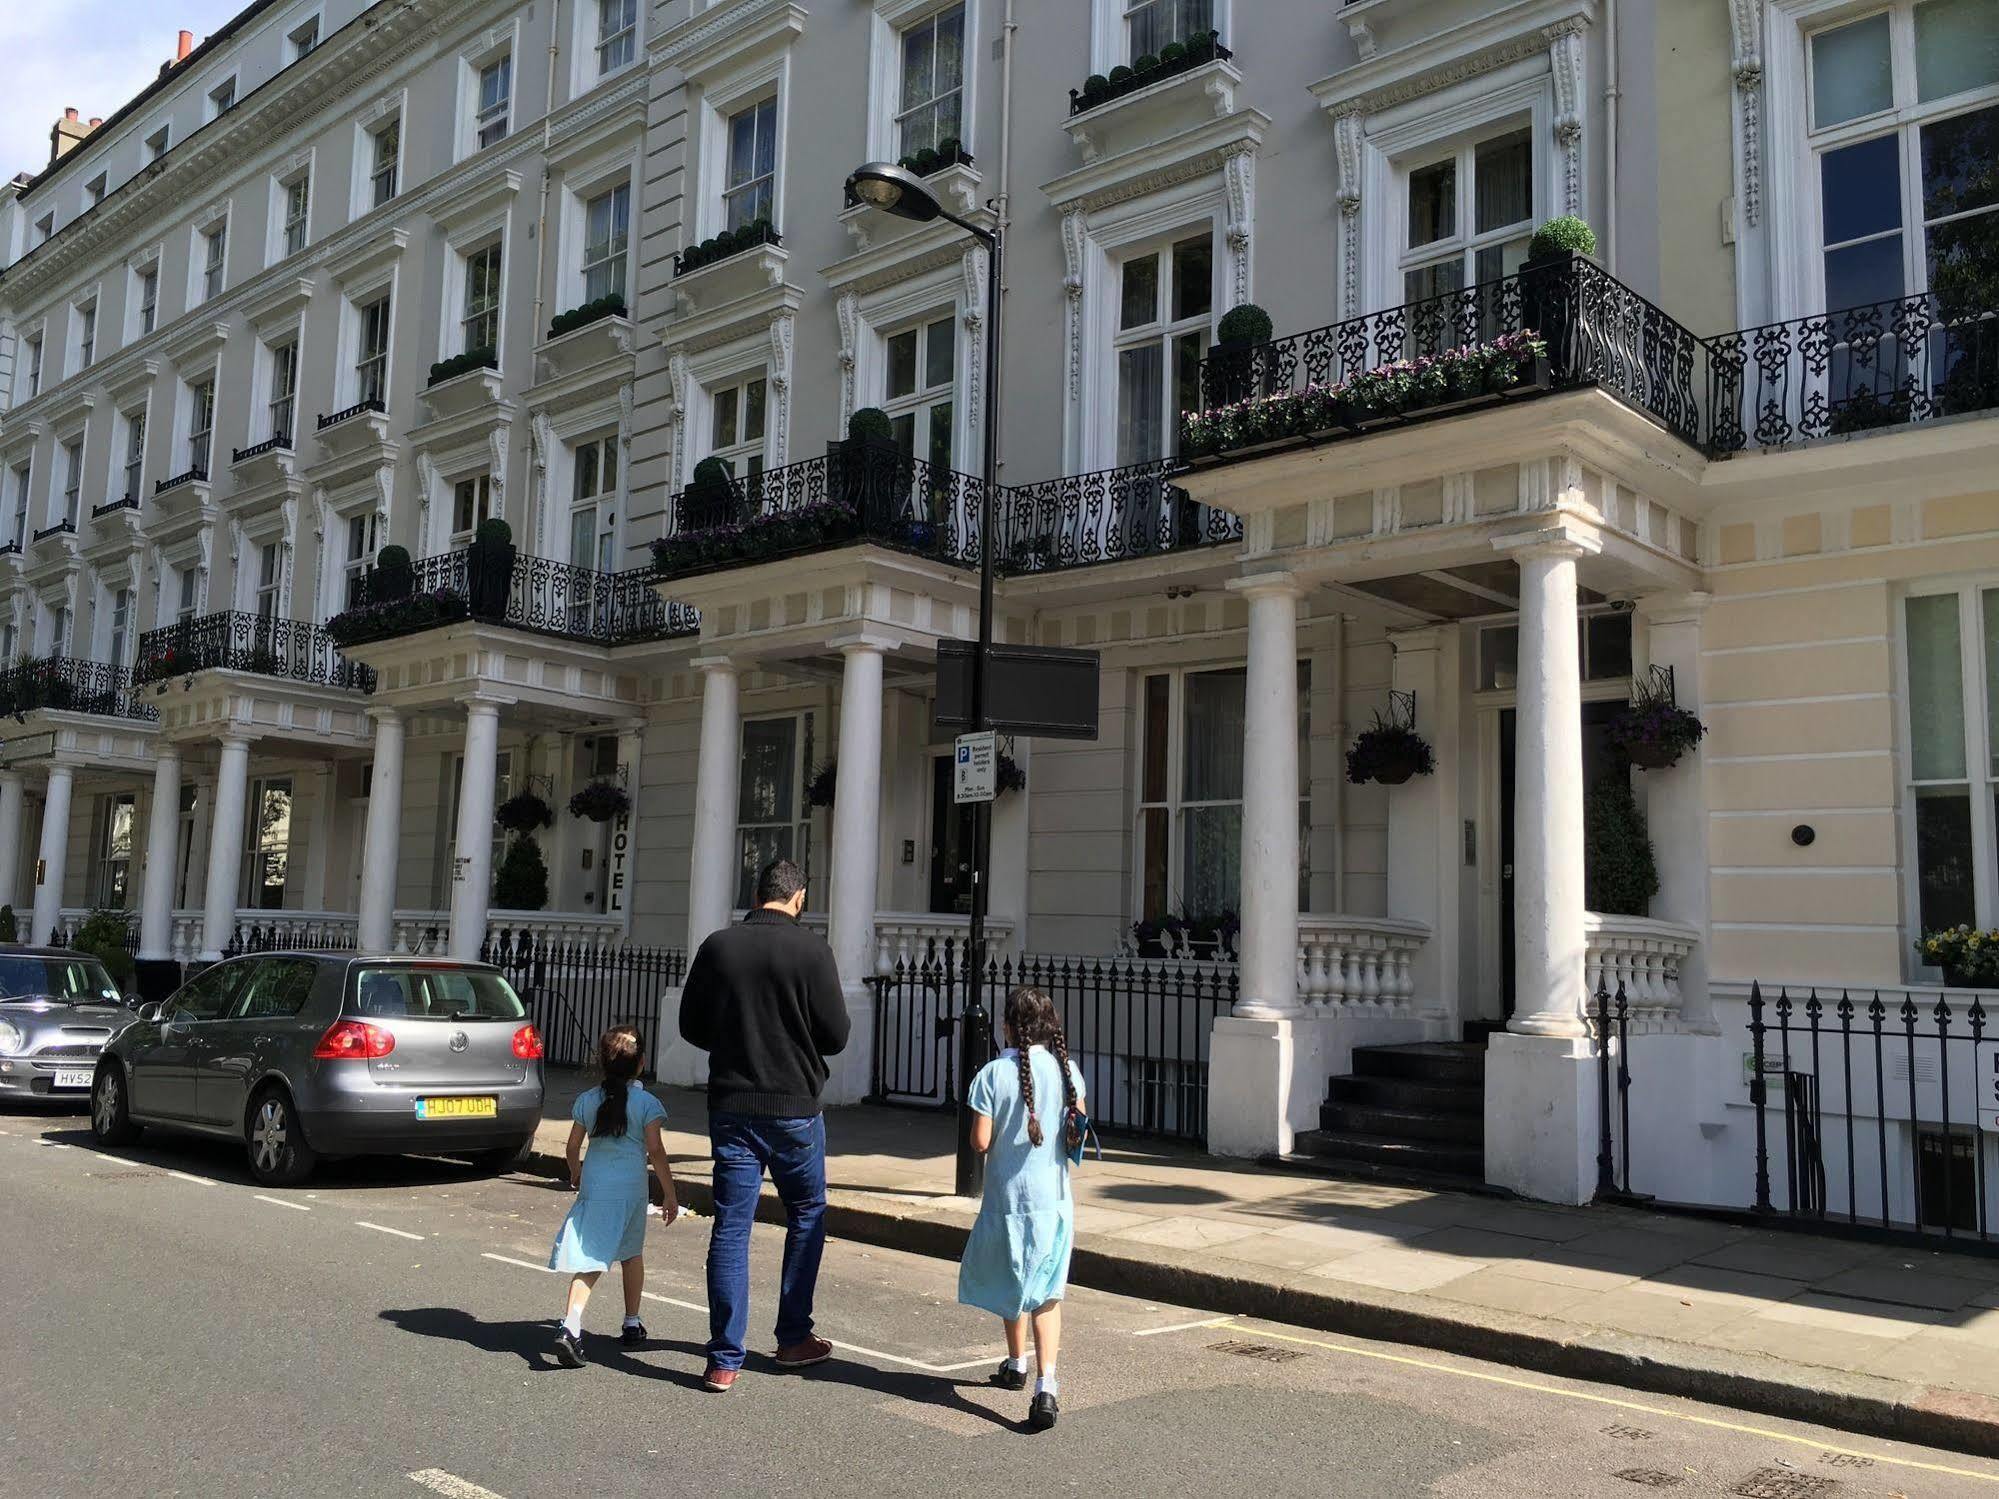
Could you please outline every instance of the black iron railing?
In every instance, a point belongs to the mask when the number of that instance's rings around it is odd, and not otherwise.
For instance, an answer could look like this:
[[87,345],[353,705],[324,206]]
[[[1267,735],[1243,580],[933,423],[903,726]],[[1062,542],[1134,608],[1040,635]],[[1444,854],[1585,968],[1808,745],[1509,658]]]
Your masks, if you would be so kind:
[[1991,1015],[1978,995],[1928,990],[1777,989],[1773,998],[1753,984],[1748,1005],[1750,1092],[1756,1143],[1754,1201],[1758,1212],[1819,1224],[1927,1234],[1986,1247],[1999,1240],[1999,1209],[1980,1120],[1999,1112]]
[[1946,310],[1936,295],[1925,293],[1721,335],[1708,341],[1710,449],[1718,453],[1867,430],[1999,407],[1999,307],[1982,306],[1959,313]]
[[599,1037],[613,1025],[635,1025],[650,1048],[658,1027],[661,992],[684,982],[687,957],[682,949],[539,937],[533,930],[496,926],[489,929],[480,957],[500,967],[521,996],[543,1037],[546,1060],[553,1065],[587,1066],[595,1062]]
[[102,519],[122,511],[137,512],[140,507],[138,498],[128,495],[94,507],[90,513],[93,520]]
[[335,412],[321,415],[317,419],[316,431],[323,432],[352,418],[369,413],[382,414],[386,412],[386,404],[378,398],[372,398]]
[[290,452],[292,448],[291,434],[284,432],[250,446],[233,450],[232,462],[238,464],[265,454],[278,451]]
[[156,482],[155,495],[163,494],[197,482],[206,482],[209,476],[205,469],[193,468],[178,475]]
[[34,530],[33,540],[38,543],[62,535],[76,535],[77,528],[74,521],[65,519],[50,526]]
[[117,666],[61,655],[23,661],[0,669],[0,716],[17,716],[36,711],[63,711],[106,717],[157,720],[158,710],[139,701],[128,670]]
[[141,634],[134,684],[158,683],[214,668],[369,692],[375,689],[375,672],[342,656],[323,627],[302,621],[275,618],[239,611],[223,611],[183,621]]
[[890,442],[852,441],[832,443],[826,455],[740,478],[690,485],[676,499],[674,532],[654,544],[656,572],[662,579],[834,549],[864,541],[964,566],[977,566],[982,480],[911,457]]
[[412,561],[406,574],[372,568],[356,585],[351,607],[328,622],[328,632],[343,645],[407,635],[467,619],[611,647],[698,633],[698,614],[658,597],[650,568],[607,573],[501,548],[476,545]]
[[[1103,1130],[1204,1141],[1207,1129],[1209,1040],[1215,1018],[1231,1012],[1239,981],[1233,964],[1030,955],[988,962],[985,992],[1002,995],[1019,983],[1039,986],[1053,998],[1064,1028],[1069,1055],[1083,1075],[1091,1119]],[[962,948],[955,938],[940,938],[916,961],[899,963],[890,975],[872,981],[877,991],[877,1027],[872,1092],[877,1101],[951,1107],[970,1081],[956,1076],[956,1032],[965,996]]]
[[1172,465],[1163,459],[1003,489],[997,519],[996,564],[1003,574],[1024,574],[1084,566],[1240,541],[1243,523],[1237,515],[1192,500],[1184,490],[1166,480]]

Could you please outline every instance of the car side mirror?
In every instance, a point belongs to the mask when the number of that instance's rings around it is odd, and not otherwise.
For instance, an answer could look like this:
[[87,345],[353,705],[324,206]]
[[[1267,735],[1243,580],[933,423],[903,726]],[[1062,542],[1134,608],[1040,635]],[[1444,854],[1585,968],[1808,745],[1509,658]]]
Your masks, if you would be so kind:
[[163,1017],[163,1006],[158,1003],[149,1003],[138,1007],[138,1019],[144,1023],[158,1023]]

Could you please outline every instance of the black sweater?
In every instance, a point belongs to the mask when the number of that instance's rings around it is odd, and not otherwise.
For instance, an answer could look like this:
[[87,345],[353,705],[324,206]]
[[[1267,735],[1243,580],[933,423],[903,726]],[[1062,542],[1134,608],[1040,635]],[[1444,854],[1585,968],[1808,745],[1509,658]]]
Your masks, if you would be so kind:
[[687,1042],[710,1053],[709,1109],[778,1118],[812,1117],[821,1112],[820,1094],[829,1072],[825,1058],[840,1053],[849,1039],[850,1023],[833,954],[827,941],[781,912],[759,908],[737,925],[717,931],[703,941],[688,971],[680,1002],[680,1033]]

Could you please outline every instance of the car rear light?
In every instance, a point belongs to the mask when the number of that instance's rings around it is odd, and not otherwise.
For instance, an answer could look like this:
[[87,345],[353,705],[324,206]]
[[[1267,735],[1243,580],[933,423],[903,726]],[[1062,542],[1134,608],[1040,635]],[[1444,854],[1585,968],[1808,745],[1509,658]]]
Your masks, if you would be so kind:
[[326,1031],[315,1048],[313,1056],[320,1060],[378,1059],[389,1055],[395,1048],[395,1037],[389,1030],[363,1021],[345,1019],[336,1022]]
[[517,1029],[512,1038],[512,1050],[516,1058],[523,1060],[541,1060],[544,1055],[543,1041],[534,1025],[528,1024]]

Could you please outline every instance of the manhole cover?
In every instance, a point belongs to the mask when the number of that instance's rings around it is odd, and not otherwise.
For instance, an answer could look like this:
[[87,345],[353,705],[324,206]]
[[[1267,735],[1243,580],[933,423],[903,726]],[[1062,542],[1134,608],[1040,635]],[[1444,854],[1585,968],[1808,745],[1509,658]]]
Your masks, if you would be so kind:
[[1837,1480],[1777,1468],[1766,1468],[1750,1474],[1730,1491],[1742,1499],[1808,1499],[1833,1493],[1837,1488]]
[[1271,1363],[1285,1363],[1307,1357],[1303,1351],[1239,1341],[1227,1341],[1210,1346],[1210,1351],[1229,1354]]
[[1638,1485],[1656,1488],[1669,1488],[1678,1486],[1685,1482],[1684,1476],[1666,1473],[1658,1470],[1642,1469],[1631,1469],[1614,1473],[1615,1478]]

